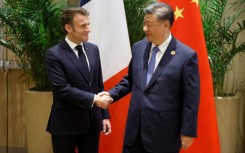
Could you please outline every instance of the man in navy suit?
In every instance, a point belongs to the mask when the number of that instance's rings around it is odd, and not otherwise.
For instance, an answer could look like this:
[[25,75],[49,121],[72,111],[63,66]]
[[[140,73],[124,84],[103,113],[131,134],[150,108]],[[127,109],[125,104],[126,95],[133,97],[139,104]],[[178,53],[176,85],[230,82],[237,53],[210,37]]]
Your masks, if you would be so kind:
[[124,140],[123,153],[178,153],[181,148],[185,150],[192,144],[193,138],[197,136],[197,120],[200,92],[198,63],[196,52],[184,44],[179,41],[171,34],[170,29],[174,21],[174,13],[172,8],[164,3],[158,2],[152,4],[145,8],[144,13],[143,29],[146,35],[146,38],[134,44],[132,50],[132,58],[129,65],[128,73],[114,88],[107,92],[100,93],[100,95],[109,95],[116,101],[131,92],[132,92],[131,100],[127,120]]
[[79,153],[98,153],[98,148],[100,131],[103,130],[104,134],[109,134],[111,131],[111,126],[109,120],[109,111],[106,109],[112,100],[109,96],[98,96],[97,94],[104,90],[99,52],[98,46],[88,42],[88,35],[90,31],[89,24],[88,11],[82,8],[71,8],[64,11],[62,18],[62,25],[66,33],[66,37],[65,40],[47,50],[45,54],[45,63],[48,76],[53,87],[53,104],[48,124],[47,129],[52,135],[52,142],[54,153],[75,153],[75,149],[76,147]]

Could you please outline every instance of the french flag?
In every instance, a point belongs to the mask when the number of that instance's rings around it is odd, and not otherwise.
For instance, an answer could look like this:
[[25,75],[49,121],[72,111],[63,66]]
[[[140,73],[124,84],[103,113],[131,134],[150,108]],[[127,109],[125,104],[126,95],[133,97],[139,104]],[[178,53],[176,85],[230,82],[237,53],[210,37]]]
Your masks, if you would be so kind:
[[[126,21],[124,6],[123,0],[80,0],[80,6],[88,10],[90,14],[89,16],[91,33],[90,34],[89,42],[95,43],[99,47],[102,67],[103,78],[104,80],[105,90],[109,90],[120,81],[125,74],[127,74],[127,67],[130,61],[131,56],[131,52],[127,26]],[[99,152],[102,153],[121,153],[122,149],[124,134],[125,127],[129,104],[130,98],[130,94],[116,103],[111,105],[109,109],[111,117],[112,132],[110,135],[106,135],[101,134]]]

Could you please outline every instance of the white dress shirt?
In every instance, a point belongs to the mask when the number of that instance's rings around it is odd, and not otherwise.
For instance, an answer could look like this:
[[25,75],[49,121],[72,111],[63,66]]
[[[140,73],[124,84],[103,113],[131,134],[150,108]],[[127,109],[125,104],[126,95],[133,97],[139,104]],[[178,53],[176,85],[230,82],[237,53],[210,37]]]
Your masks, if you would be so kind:
[[78,50],[75,48],[77,45],[81,45],[82,47],[83,52],[85,56],[88,66],[89,71],[90,71],[90,67],[87,55],[86,54],[82,41],[81,44],[75,44],[75,43],[71,41],[66,37],[65,40],[68,44],[70,47],[74,52],[77,57],[78,58],[79,58],[78,54]]
[[[172,37],[171,33],[170,33],[168,38],[160,45],[158,47],[160,51],[157,52],[156,57],[156,61],[154,69],[155,70],[163,56],[172,38]],[[148,61],[149,64],[149,62],[152,54],[152,50],[156,45],[152,43],[150,54]]]

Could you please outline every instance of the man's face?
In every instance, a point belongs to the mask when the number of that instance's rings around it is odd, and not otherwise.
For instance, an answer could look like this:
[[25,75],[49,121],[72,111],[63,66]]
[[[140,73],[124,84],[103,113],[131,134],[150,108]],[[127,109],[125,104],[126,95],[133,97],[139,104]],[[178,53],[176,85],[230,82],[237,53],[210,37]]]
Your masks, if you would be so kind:
[[89,34],[90,30],[89,25],[90,24],[88,16],[84,16],[80,14],[76,14],[73,19],[73,21],[72,25],[68,24],[67,23],[66,27],[65,27],[68,33],[67,35],[69,39],[75,43],[80,44],[81,42],[85,42],[88,41]]
[[167,28],[166,30],[166,25],[167,21],[161,21],[157,20],[157,16],[154,14],[146,14],[144,18],[143,25],[143,31],[145,32],[147,40],[157,45],[160,45],[164,40],[165,35]]

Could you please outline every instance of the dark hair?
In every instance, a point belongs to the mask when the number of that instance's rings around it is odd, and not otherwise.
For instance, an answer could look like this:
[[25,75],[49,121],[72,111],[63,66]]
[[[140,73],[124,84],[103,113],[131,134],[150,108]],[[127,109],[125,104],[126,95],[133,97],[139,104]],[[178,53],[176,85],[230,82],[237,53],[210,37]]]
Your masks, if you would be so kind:
[[78,8],[69,8],[64,11],[61,18],[62,26],[64,31],[66,32],[65,27],[66,24],[70,24],[72,27],[73,23],[73,19],[76,14],[80,14],[84,16],[89,16],[89,12],[85,9],[81,7],[76,7]]
[[157,19],[161,21],[169,20],[168,21],[170,22],[170,26],[172,26],[174,21],[174,12],[172,8],[167,4],[162,2],[156,2],[152,4],[151,4],[144,9],[144,13],[147,14],[155,14],[157,15]]

